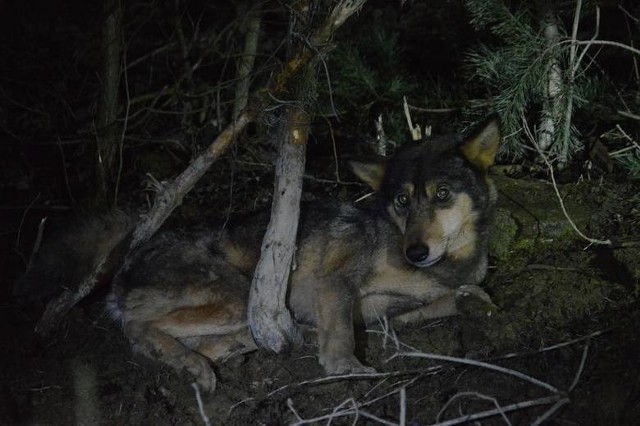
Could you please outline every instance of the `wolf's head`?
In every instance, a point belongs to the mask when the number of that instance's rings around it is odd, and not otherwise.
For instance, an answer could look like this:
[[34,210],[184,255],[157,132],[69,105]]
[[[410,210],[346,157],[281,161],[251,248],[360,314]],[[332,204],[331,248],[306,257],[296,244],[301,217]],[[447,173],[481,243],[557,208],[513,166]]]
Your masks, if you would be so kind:
[[352,168],[357,176],[379,193],[379,200],[387,216],[400,230],[403,235],[404,256],[409,263],[417,267],[429,267],[445,257],[462,260],[475,255],[481,247],[486,247],[487,232],[496,198],[496,193],[487,175],[487,170],[493,163],[501,138],[498,118],[490,117],[465,138],[446,136],[430,140],[420,144],[408,143],[392,157],[374,162],[352,162]]

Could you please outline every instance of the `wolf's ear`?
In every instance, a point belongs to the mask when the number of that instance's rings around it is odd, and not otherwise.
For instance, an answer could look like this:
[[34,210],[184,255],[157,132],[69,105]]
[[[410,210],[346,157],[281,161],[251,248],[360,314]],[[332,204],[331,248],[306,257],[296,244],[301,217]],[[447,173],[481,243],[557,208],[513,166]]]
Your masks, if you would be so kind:
[[492,115],[486,119],[480,126],[465,139],[462,145],[462,153],[467,160],[482,170],[487,170],[494,162],[501,139],[500,121],[497,115]]
[[380,188],[386,169],[387,164],[385,160],[381,158],[374,161],[363,162],[357,161],[350,161],[349,163],[354,173],[357,177],[376,191]]

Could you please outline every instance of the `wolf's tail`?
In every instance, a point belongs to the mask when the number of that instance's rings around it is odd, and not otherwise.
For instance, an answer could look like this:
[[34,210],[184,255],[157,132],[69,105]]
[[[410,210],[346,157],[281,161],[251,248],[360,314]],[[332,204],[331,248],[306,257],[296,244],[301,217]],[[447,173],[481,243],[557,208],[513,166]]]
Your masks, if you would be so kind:
[[[114,210],[113,212],[81,220],[54,231],[34,256],[24,275],[15,283],[13,294],[16,299],[25,302],[43,302],[52,298],[64,288],[76,289],[82,280],[99,268],[101,272],[99,279],[105,279],[115,272],[126,252],[123,242],[133,229],[136,222],[136,215]],[[120,253],[112,253],[117,247]]]

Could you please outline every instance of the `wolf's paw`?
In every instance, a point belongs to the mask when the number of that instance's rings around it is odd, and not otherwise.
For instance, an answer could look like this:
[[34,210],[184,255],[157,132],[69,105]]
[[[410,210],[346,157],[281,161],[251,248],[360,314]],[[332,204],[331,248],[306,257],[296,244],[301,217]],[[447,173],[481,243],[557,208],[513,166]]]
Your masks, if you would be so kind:
[[196,379],[196,382],[201,389],[205,392],[211,393],[215,390],[217,383],[217,379],[215,373],[211,367],[208,360],[206,358],[191,352],[189,357],[185,361],[184,365],[186,370]]
[[320,362],[323,366],[327,375],[363,374],[374,373],[377,371],[372,367],[365,366],[360,363],[355,356],[352,355],[348,357],[339,357],[335,356],[325,357]]
[[472,317],[488,317],[497,312],[497,308],[491,300],[490,296],[479,287],[475,285],[463,285],[457,289],[455,298],[457,311],[464,315]]
[[208,393],[211,393],[215,391],[217,384],[217,378],[214,371],[209,367],[205,372],[205,373],[197,377],[197,382],[199,386],[201,386],[204,391]]

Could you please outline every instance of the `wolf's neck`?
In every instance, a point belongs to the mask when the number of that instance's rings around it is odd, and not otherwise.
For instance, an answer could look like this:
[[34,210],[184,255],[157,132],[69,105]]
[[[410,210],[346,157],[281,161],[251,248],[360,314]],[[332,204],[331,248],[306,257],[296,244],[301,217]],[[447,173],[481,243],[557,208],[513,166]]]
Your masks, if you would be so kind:
[[484,239],[479,239],[481,240],[474,243],[468,243],[473,247],[461,247],[460,250],[466,256],[455,256],[455,251],[444,261],[458,264],[452,270],[456,271],[457,277],[461,284],[467,285],[480,283],[486,276],[488,265],[488,245]]

